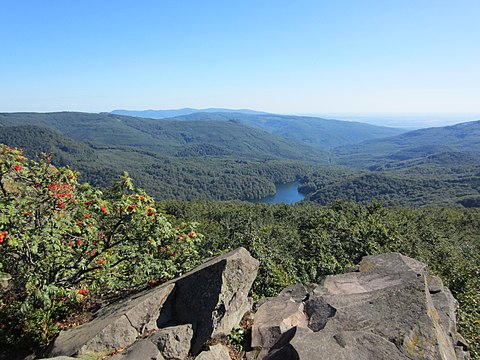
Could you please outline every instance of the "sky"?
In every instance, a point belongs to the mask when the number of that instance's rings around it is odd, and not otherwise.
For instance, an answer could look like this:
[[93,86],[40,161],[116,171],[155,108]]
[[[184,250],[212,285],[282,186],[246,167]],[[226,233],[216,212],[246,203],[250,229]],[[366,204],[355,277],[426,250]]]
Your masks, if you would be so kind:
[[415,1],[355,0],[107,0],[58,1],[48,0],[0,0],[0,112],[27,111],[76,111],[99,112],[121,109],[170,109],[186,107],[203,108],[212,107],[245,108],[278,113],[301,114],[426,114],[475,116],[480,114],[480,0],[419,0]]

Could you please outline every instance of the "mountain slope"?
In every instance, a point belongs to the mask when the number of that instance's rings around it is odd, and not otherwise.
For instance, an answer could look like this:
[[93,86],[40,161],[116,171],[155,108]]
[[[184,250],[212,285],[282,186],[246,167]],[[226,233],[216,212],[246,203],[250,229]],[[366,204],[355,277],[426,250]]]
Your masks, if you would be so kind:
[[339,146],[358,143],[370,139],[389,137],[403,133],[404,130],[393,128],[383,127],[361,123],[300,116],[267,114],[248,114],[231,112],[229,113],[218,112],[220,113],[193,113],[188,115],[178,116],[174,119],[203,121],[208,120],[237,120],[249,126],[261,129],[275,135],[291,140],[319,148],[326,149],[331,149]]
[[361,167],[372,166],[382,166],[383,164],[423,158],[446,153],[453,154],[466,153],[462,156],[467,159],[474,155],[480,154],[480,121],[475,121],[444,127],[423,129],[412,131],[393,137],[382,139],[369,140],[356,145],[346,146],[335,149],[334,152],[337,156],[340,163],[353,166]]
[[[101,186],[108,185],[124,171],[128,171],[138,186],[146,190],[157,198],[236,200],[258,199],[275,193],[275,184],[292,181],[304,175],[314,166],[298,160],[308,156],[317,163],[322,159],[317,150],[312,149],[310,154],[302,147],[298,148],[287,141],[265,132],[242,125],[237,122],[195,122],[167,121],[160,124],[158,120],[125,117],[104,114],[63,113],[47,114],[0,114],[0,142],[11,146],[24,147],[33,157],[41,152],[51,153],[55,165],[69,165],[82,173],[82,181]],[[67,136],[54,129],[61,129],[72,137]],[[291,161],[280,156],[291,156]]]
[[186,152],[191,152],[194,156],[196,148],[201,156],[204,152],[208,154],[212,147],[222,155],[232,155],[252,159],[284,159],[307,160],[319,162],[324,162],[328,155],[324,152],[309,146],[304,146],[271,134],[265,131],[246,126],[237,121],[223,121],[211,120],[201,121],[153,120],[134,118],[130,118],[127,123],[133,128],[145,130],[162,143],[164,153],[168,152],[173,155],[179,155]]
[[12,147],[19,147],[25,149],[28,156],[32,158],[37,158],[42,153],[55,154],[56,165],[68,165],[74,163],[79,159],[84,159],[90,161],[94,160],[94,150],[86,144],[72,139],[52,129],[34,125],[20,125],[18,126],[0,126],[0,142],[8,145]]

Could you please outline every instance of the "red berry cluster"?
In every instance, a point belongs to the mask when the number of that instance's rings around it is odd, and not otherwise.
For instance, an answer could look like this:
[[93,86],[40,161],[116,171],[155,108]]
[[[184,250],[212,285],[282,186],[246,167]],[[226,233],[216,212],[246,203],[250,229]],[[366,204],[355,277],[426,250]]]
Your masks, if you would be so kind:
[[4,232],[0,232],[0,244],[4,242],[5,239],[8,234],[8,231],[2,231]]
[[61,182],[53,182],[48,185],[48,190],[49,190],[52,197],[59,199],[66,197],[72,198],[73,196],[73,186],[70,184],[65,183]]

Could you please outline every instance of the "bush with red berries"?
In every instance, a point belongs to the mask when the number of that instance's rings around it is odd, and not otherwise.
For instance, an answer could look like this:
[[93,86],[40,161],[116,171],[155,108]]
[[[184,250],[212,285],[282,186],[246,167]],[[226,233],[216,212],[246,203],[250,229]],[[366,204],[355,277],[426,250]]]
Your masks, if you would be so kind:
[[0,145],[0,278],[10,280],[1,290],[0,309],[0,346],[18,343],[21,338],[33,339],[35,343],[47,343],[56,332],[55,323],[68,316],[71,304],[77,306],[88,297],[155,282],[159,279],[167,279],[184,272],[199,262],[198,244],[202,236],[195,233],[195,224],[183,223],[177,225],[155,206],[154,200],[142,191],[136,191],[128,174],[124,174],[109,190],[103,190],[77,182],[78,174],[67,167],[54,167],[46,155],[39,161],[29,161],[23,154],[21,149]]

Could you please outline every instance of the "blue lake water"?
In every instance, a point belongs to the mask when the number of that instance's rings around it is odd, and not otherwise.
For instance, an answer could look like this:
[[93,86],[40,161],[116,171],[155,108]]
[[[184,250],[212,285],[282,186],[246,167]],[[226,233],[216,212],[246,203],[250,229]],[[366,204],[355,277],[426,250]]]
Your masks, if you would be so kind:
[[252,202],[259,203],[271,203],[269,204],[278,203],[283,203],[292,204],[302,200],[306,197],[298,192],[299,183],[296,181],[292,182],[283,184],[276,184],[276,191],[275,195],[273,195],[260,199],[254,201]]

